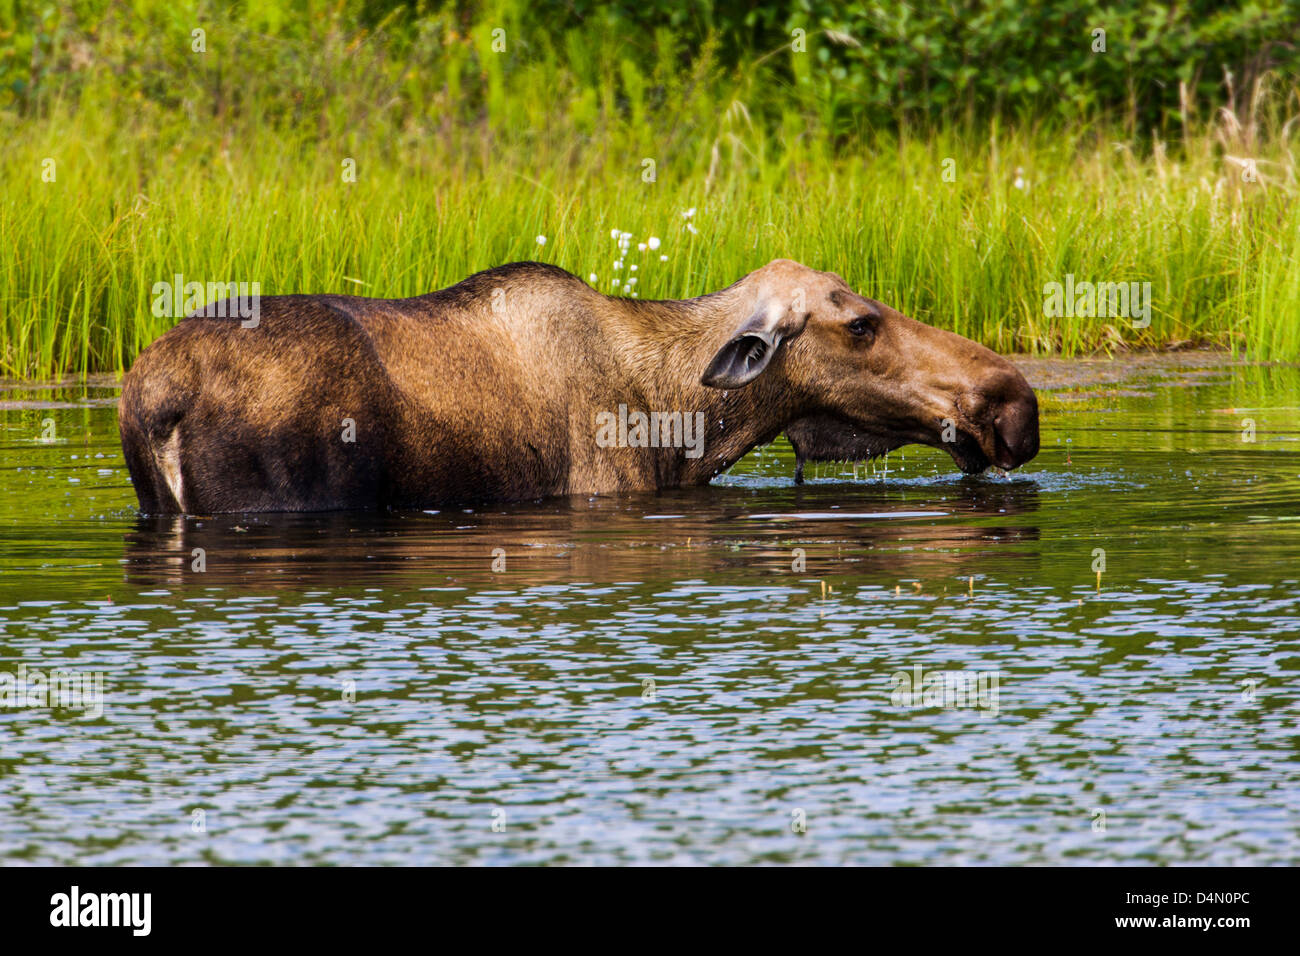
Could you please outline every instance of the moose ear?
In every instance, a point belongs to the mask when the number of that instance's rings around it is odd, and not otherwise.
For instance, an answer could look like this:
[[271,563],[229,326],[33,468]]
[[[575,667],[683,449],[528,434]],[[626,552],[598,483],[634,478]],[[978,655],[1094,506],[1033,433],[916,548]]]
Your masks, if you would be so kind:
[[782,341],[796,336],[802,331],[803,321],[791,322],[789,309],[779,309],[760,303],[759,309],[741,325],[731,339],[715,355],[701,378],[701,383],[709,388],[734,389],[749,384],[766,369]]

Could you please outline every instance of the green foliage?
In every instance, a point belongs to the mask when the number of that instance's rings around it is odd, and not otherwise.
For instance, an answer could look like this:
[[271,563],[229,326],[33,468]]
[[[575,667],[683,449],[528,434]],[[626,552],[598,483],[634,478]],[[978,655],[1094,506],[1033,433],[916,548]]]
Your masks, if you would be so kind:
[[[249,0],[236,7],[143,0],[28,4],[0,0],[0,182],[0,375],[36,376],[121,368],[172,322],[149,314],[150,287],[179,273],[203,281],[260,281],[264,294],[304,291],[407,296],[511,259],[545,258],[613,290],[611,228],[663,238],[669,262],[642,261],[640,296],[688,296],[721,287],[776,255],[839,271],[854,285],[915,315],[1007,350],[1070,351],[1203,340],[1292,359],[1300,348],[1300,218],[1290,115],[1299,112],[1295,77],[1276,72],[1249,104],[1208,77],[1216,50],[1249,49],[1249,29],[1270,30],[1280,8],[1268,2],[1212,16],[1195,3],[1172,15],[1156,51],[1199,91],[1173,129],[1132,128],[1149,115],[1168,121],[1166,102],[1134,87],[1158,77],[1124,53],[1152,36],[1137,13],[1114,14],[1105,62],[1129,71],[1118,87],[1072,65],[1074,38],[1093,18],[1060,14],[1068,5],[928,7],[837,7],[836,19],[811,2],[774,12],[727,4],[571,4],[539,8],[510,0],[471,6],[325,0]],[[1069,273],[1102,281],[1151,281],[1156,308],[1150,329],[1042,315],[1042,286]],[[790,24],[807,21],[807,53],[790,49]],[[1076,86],[1034,72],[1047,56]],[[1237,79],[1275,56],[1262,45]],[[1259,182],[1242,178],[1242,157],[1258,160]],[[356,163],[357,182],[342,179],[345,160]],[[656,180],[644,181],[645,159],[655,160]]]
[[[568,79],[582,92],[616,90],[623,110],[636,103],[671,109],[668,84],[638,82],[693,70],[703,49],[710,49],[710,65],[748,83],[750,115],[772,130],[795,108],[824,125],[824,132],[842,139],[905,122],[930,127],[960,118],[1051,114],[1057,120],[1123,119],[1131,130],[1164,130],[1186,122],[1185,110],[1249,106],[1258,80],[1270,70],[1292,84],[1300,74],[1298,0],[1257,0],[1233,6],[1207,0],[1169,4],[1147,0],[1098,6],[1078,0],[955,0],[922,4],[901,0],[844,3],[816,0],[757,6],[740,0],[627,0],[529,4],[519,0],[435,5],[424,0],[246,0],[237,4],[137,0],[127,5],[101,0],[29,3],[0,0],[0,106],[27,112],[59,90],[81,87],[110,71],[121,90],[175,104],[167,77],[190,74],[189,31],[206,28],[215,48],[237,53],[239,66],[210,72],[198,85],[222,102],[239,96],[235,75],[278,77],[284,90],[310,95],[310,82],[332,74],[315,70],[313,50],[333,32],[386,52],[390,66],[409,53],[415,84],[397,90],[387,108],[418,116],[426,75],[438,81],[452,64],[429,64],[427,57],[449,55],[474,68],[454,111],[462,120],[524,63],[545,67],[557,84],[546,91],[562,94]],[[510,45],[505,56],[491,53],[490,31],[504,29]],[[309,100],[294,104],[298,112],[311,110]],[[450,38],[471,40],[459,51]]]
[[[660,22],[689,33],[717,32],[722,38],[723,63],[742,69],[760,53],[782,52],[780,78],[791,84],[790,93],[826,119],[835,134],[895,126],[900,120],[931,125],[966,116],[1020,115],[1048,112],[1066,120],[1108,115],[1127,119],[1136,128],[1162,127],[1178,119],[1189,103],[1220,101],[1226,73],[1248,98],[1256,81],[1269,69],[1293,78],[1300,74],[1300,45],[1296,34],[1300,8],[1293,0],[1259,0],[1234,6],[1211,0],[1094,4],[1071,0],[958,0],[920,4],[906,0],[843,3],[821,0],[759,5],[729,0],[684,5],[670,0],[644,0],[608,4],[578,0],[571,5],[575,19],[599,18],[635,31]],[[796,30],[804,31],[806,54],[793,52]]]

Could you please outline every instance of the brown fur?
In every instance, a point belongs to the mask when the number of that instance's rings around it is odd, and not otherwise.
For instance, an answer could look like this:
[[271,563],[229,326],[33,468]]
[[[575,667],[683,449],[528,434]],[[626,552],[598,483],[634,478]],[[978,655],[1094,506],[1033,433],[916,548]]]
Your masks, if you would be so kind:
[[[424,507],[702,485],[754,448],[806,416],[828,415],[890,443],[937,442],[941,419],[956,416],[969,444],[956,460],[967,470],[1019,464],[1037,452],[1037,413],[1032,391],[1007,361],[959,336],[923,325],[852,292],[839,277],[779,259],[719,292],[689,300],[653,302],[603,296],[561,268],[520,262],[479,273],[448,289],[409,299],[388,300],[328,295],[263,297],[257,328],[242,328],[238,318],[190,316],[143,352],[124,382],[119,422],[127,463],[145,513],[324,510],[383,507]],[[601,447],[596,440],[596,412],[616,410],[621,403],[631,410],[705,413],[704,455],[690,459],[682,448]],[[856,319],[869,320],[870,334],[855,335],[847,327]],[[344,418],[354,419],[356,442],[342,441]]]

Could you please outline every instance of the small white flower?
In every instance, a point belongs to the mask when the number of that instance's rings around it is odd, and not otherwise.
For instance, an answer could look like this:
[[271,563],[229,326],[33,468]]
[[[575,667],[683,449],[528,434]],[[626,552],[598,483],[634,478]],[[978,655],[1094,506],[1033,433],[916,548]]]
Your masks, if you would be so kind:
[[627,280],[627,285],[629,288],[636,285],[637,281],[638,280],[634,277]]
[[630,271],[634,271],[634,272],[638,270],[638,266],[637,264],[633,264],[629,266],[630,270]]
[[639,295],[635,292],[634,291],[631,295],[631,297],[635,298]]
[[616,260],[613,264],[613,269],[616,271],[621,270],[623,264],[622,260]]
[[612,229],[610,234],[611,240],[618,240],[620,235],[620,231],[616,229]]
[[620,281],[617,277],[611,280],[611,285],[616,288],[620,286]]
[[544,246],[547,241],[547,237],[544,235],[539,235],[536,237],[536,241],[539,246]]
[[623,232],[620,236],[621,240],[628,241],[632,238],[632,234],[629,232]]
[[688,222],[686,225],[689,232],[693,234],[698,234],[698,230],[693,224]]
[[638,250],[642,252],[646,251],[647,247],[647,243],[641,242],[643,243],[638,243]]
[[653,236],[648,239],[647,244],[648,248],[653,251],[658,249],[660,245],[660,240],[656,237]]
[[660,256],[660,261],[663,262],[667,262],[669,257],[665,254],[664,254]]
[[683,218],[689,219],[689,218],[693,217],[696,211],[696,207],[691,207],[691,208],[683,212],[682,213]]
[[589,282],[594,285],[598,282],[598,277],[596,273],[591,273],[589,276]]

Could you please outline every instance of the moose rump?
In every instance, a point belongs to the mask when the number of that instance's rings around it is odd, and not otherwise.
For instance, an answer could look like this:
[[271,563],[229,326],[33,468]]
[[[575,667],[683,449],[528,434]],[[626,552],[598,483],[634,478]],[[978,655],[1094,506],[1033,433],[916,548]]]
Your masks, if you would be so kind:
[[118,418],[124,452],[144,513],[330,510],[384,497],[386,468],[382,457],[392,419],[376,412],[391,407],[396,397],[367,335],[345,315],[307,296],[264,298],[258,326],[242,328],[239,319],[195,314],[140,355],[124,385]]
[[[516,486],[558,488],[563,470],[539,468],[537,457],[515,458],[507,469],[501,456],[483,453],[492,442],[455,414],[440,415],[426,407],[416,410],[413,399],[395,384],[374,339],[378,336],[401,340],[401,333],[370,314],[368,330],[351,313],[349,297],[286,296],[263,298],[258,326],[244,329],[238,319],[192,315],[142,353],[125,381],[118,417],[124,451],[143,511],[147,514],[341,510],[429,504],[441,504],[511,497]],[[435,362],[427,376],[445,392],[465,394],[471,385]]]

